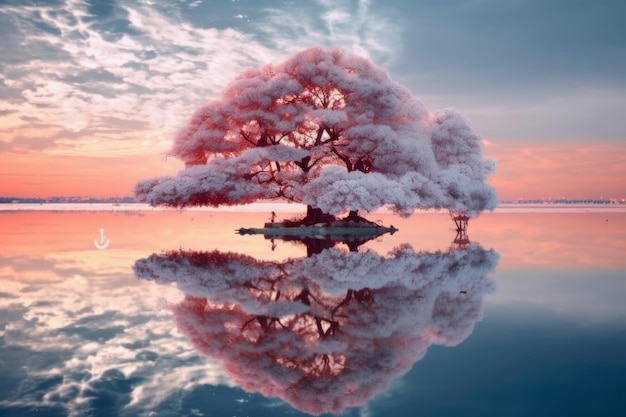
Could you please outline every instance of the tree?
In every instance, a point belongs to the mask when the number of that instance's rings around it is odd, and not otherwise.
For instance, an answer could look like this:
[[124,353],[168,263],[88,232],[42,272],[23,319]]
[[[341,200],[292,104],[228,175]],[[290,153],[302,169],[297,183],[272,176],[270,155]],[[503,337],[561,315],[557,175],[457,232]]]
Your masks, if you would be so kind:
[[175,176],[139,180],[134,189],[137,200],[151,204],[178,207],[205,205],[211,206],[244,204],[263,199],[278,199],[307,204],[308,212],[304,223],[312,223],[349,210],[349,217],[357,219],[357,210],[371,211],[386,205],[406,216],[420,208],[447,208],[474,216],[497,205],[495,190],[484,181],[494,168],[494,162],[483,159],[481,141],[460,114],[452,109],[431,113],[406,88],[391,80],[386,72],[362,57],[349,55],[341,51],[312,48],[296,54],[283,63],[246,70],[225,89],[220,98],[199,109],[175,138],[171,154],[183,160],[187,166]]

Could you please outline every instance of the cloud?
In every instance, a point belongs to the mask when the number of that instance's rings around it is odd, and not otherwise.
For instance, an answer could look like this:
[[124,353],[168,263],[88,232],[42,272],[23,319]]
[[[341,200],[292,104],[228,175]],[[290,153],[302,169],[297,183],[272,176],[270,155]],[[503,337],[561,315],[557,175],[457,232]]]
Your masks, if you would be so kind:
[[[625,5],[617,0],[602,5],[529,2],[457,1],[444,4],[422,2],[350,0],[283,3],[279,8],[272,2],[176,2],[133,0],[125,2],[83,2],[76,0],[56,0],[42,3],[29,1],[5,2],[0,11],[0,102],[4,141],[21,140],[20,131],[28,127],[21,118],[37,116],[43,123],[57,125],[60,133],[80,132],[66,141],[50,140],[50,147],[59,153],[112,155],[166,151],[174,134],[195,109],[217,95],[230,80],[245,68],[280,60],[308,46],[337,47],[370,58],[419,95],[447,95],[446,104],[433,107],[462,106],[464,113],[475,109],[477,130],[490,137],[508,137],[513,132],[527,131],[509,123],[516,122],[541,134],[574,135],[579,127],[593,134],[596,127],[603,136],[624,132],[620,117],[599,124],[606,110],[612,116],[622,103],[610,94],[613,85],[623,85],[624,30],[618,18]],[[558,94],[564,101],[539,114],[530,109],[526,117],[539,117],[540,123],[519,123],[525,115],[506,105],[524,93],[513,85],[538,94],[556,84],[559,91],[604,80],[598,95],[575,97],[575,114],[583,118],[571,117],[568,94]],[[113,122],[131,117],[145,124],[138,128]],[[512,111],[509,118],[493,117],[492,110]],[[489,94],[497,98],[490,106],[482,100]],[[16,153],[29,147],[4,147]],[[584,114],[586,98],[593,103]],[[40,138],[49,138],[49,132],[43,131]]]
[[[351,2],[321,2],[314,8],[265,9],[250,5],[252,14],[264,17],[245,27],[212,28],[190,23],[190,16],[200,10],[215,12],[218,6],[196,2],[190,4],[140,1],[98,3],[67,0],[40,4],[30,3],[4,6],[0,11],[3,27],[1,70],[3,75],[0,97],[4,98],[1,117],[5,141],[23,141],[21,133],[29,125],[21,121],[22,116],[35,117],[47,124],[55,125],[58,136],[42,131],[40,138],[50,140],[50,146],[40,146],[39,150],[51,148],[62,154],[119,154],[122,147],[127,154],[167,149],[175,132],[190,116],[196,108],[218,94],[231,79],[245,68],[275,61],[304,46],[332,38],[334,43],[366,53],[370,50],[379,55],[386,49],[369,39],[369,32],[376,22],[367,15],[367,2],[359,2],[356,22],[347,23]],[[299,36],[284,32],[293,21],[299,21]],[[21,151],[30,147],[17,145],[4,148],[11,151]],[[321,31],[316,23],[325,19],[329,25]],[[234,3],[230,7],[237,11],[241,7]]]
[[[227,80],[228,74],[249,62],[252,49],[245,36],[235,32],[195,29],[164,15],[141,3],[125,7],[120,6],[103,9],[85,6],[80,2],[69,1],[61,6],[50,5],[42,8],[16,7],[4,10],[19,22],[20,42],[26,51],[37,50],[38,45],[45,44],[47,53],[19,54],[3,82],[14,90],[21,90],[21,97],[8,103],[12,115],[33,115],[48,120],[69,131],[83,132],[71,141],[79,145],[75,152],[98,149],[105,150],[110,140],[120,140],[120,132],[112,133],[100,127],[102,120],[108,121],[108,126],[117,129],[124,128],[124,140],[130,139],[127,152],[134,152],[132,142],[147,139],[152,143],[166,140],[192,109],[218,91]],[[143,129],[131,129],[111,122],[115,119],[126,119],[129,115],[146,123]],[[4,123],[18,130],[25,127],[16,116]],[[80,140],[94,135],[97,143],[85,144]],[[58,32],[40,29],[44,26],[56,28]],[[97,15],[112,23],[105,25]],[[120,24],[120,16],[126,24]]]
[[553,1],[548,4],[540,0],[514,1],[487,0],[483,1],[405,2],[390,0],[376,4],[378,12],[388,11],[399,26],[406,28],[406,38],[415,41],[403,45],[405,59],[398,63],[406,74],[411,67],[415,75],[426,77],[424,88],[444,89],[448,92],[457,90],[474,91],[518,85],[527,87],[536,83],[568,78],[575,83],[604,79],[622,83],[626,80],[622,68],[624,64],[624,42],[626,32],[619,18],[626,10],[624,3],[618,0],[609,0],[600,4],[562,0]]
[[578,84],[571,86],[565,81],[555,81],[531,87],[517,84],[495,90],[487,89],[478,96],[461,92],[424,97],[425,102],[437,107],[455,106],[471,119],[473,127],[484,136],[505,141],[517,141],[522,140],[538,142],[567,142],[587,140],[620,142],[626,129],[626,120],[620,116],[620,110],[626,106],[626,87],[611,83],[601,78],[582,85]]
[[395,48],[400,30],[386,17],[372,13],[370,1],[366,0],[353,1],[349,0],[332,1],[324,0],[317,0],[305,6],[300,4],[296,7],[278,9],[273,7],[267,10],[266,22],[258,28],[266,40],[276,48],[292,54],[302,49],[314,46],[319,46],[327,48],[335,48],[340,47],[351,53],[358,54],[373,60],[380,65],[388,64],[394,57]]

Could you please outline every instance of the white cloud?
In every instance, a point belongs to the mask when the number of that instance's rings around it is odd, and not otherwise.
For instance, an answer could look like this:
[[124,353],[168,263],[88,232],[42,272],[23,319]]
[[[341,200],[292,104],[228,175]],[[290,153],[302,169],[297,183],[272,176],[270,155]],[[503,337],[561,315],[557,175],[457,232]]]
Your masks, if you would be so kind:
[[361,55],[373,60],[380,65],[388,64],[393,58],[399,41],[400,29],[396,27],[385,17],[371,13],[369,1],[361,0],[355,5],[354,1],[344,0],[335,1],[317,0],[312,8],[271,9],[266,21],[259,29],[269,37],[279,50],[287,51],[291,54],[308,47],[319,46],[330,48],[341,48],[351,53]]
[[[357,11],[351,10],[351,2],[320,2],[312,9],[294,8],[268,11],[268,17],[256,26],[248,25],[247,30],[261,30],[262,34],[240,31],[230,28],[221,29],[196,27],[182,18],[178,4],[147,2],[124,2],[114,13],[116,19],[129,21],[128,29],[112,29],[95,26],[84,3],[76,0],[68,0],[62,5],[6,7],[2,11],[16,21],[21,45],[9,44],[10,49],[33,50],[32,54],[18,54],[21,58],[3,76],[3,83],[22,94],[18,99],[0,101],[5,111],[0,131],[9,145],[18,148],[20,141],[33,136],[26,131],[33,120],[24,121],[25,115],[55,128],[38,134],[50,139],[53,148],[47,152],[66,154],[116,155],[166,151],[174,134],[200,105],[217,96],[228,82],[246,68],[284,59],[289,54],[312,44],[334,47],[339,46],[373,57],[388,57],[391,49],[379,43],[381,33],[387,30],[384,23],[368,16],[367,2],[360,2]],[[46,53],[42,55],[34,51],[44,45]],[[328,28],[319,27],[319,20],[327,22]],[[197,7],[201,2],[190,2],[187,7]],[[297,36],[293,36],[293,27],[298,27]],[[137,120],[145,124],[137,129]],[[52,30],[40,30],[44,25]]]

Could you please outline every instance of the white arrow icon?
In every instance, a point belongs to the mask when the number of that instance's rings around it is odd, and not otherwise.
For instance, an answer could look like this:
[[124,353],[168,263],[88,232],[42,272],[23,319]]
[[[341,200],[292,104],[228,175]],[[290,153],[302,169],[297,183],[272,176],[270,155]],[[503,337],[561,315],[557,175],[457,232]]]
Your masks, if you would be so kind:
[[109,246],[110,242],[109,238],[105,238],[104,233],[104,229],[100,227],[100,241],[98,242],[96,237],[94,240],[94,244],[96,248],[101,250],[105,249]]

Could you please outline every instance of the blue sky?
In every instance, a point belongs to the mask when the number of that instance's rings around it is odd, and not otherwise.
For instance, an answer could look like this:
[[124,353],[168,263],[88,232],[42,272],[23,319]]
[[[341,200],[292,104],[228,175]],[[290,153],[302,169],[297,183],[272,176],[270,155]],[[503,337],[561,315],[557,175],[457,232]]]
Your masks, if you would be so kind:
[[245,68],[283,60],[295,52],[310,46],[338,47],[369,58],[389,72],[392,78],[409,88],[431,110],[454,106],[469,118],[477,132],[490,143],[593,144],[599,142],[623,148],[626,131],[626,27],[621,20],[626,14],[626,3],[616,0],[585,1],[581,0],[318,0],[304,1],[256,0],[166,1],[160,0],[92,1],[64,0],[33,1],[0,0],[0,158],[32,152],[49,155],[115,157],[133,155],[159,155],[169,149],[173,135],[199,106],[218,96],[225,85]]

